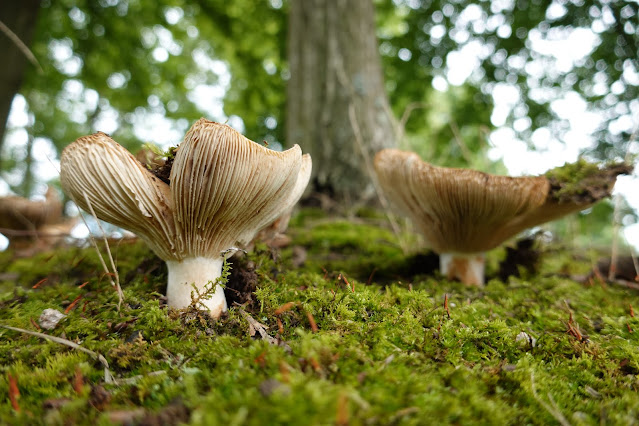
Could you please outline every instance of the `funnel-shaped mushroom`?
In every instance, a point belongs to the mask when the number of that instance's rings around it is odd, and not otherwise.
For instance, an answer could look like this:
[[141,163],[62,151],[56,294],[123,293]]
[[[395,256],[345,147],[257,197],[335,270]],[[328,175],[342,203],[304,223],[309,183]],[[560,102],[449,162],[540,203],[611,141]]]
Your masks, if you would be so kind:
[[529,177],[516,177],[496,176],[473,170],[437,167],[424,162],[416,154],[393,149],[379,151],[375,158],[375,168],[379,183],[385,195],[400,211],[411,219],[423,235],[429,247],[440,255],[440,271],[450,279],[456,278],[469,285],[484,285],[484,253],[523,230],[586,208],[610,193],[617,175],[628,172],[627,168],[613,173],[605,178],[596,197],[558,198],[551,189],[551,182],[545,176]]
[[[237,242],[246,243],[259,231],[293,206],[301,196],[310,178],[311,157],[303,154],[297,145],[285,152],[275,152],[249,140],[229,126],[201,119],[191,127],[176,152],[170,173],[170,185],[157,178],[121,146],[104,133],[83,137],[66,147],[61,156],[61,182],[66,193],[85,211],[93,211],[101,219],[136,233],[167,263],[169,273],[167,295],[169,305],[178,308],[187,307],[191,302],[192,284],[201,291],[220,276],[223,263],[223,252]],[[203,302],[213,316],[218,317],[227,307],[222,287],[218,287],[213,296]]]

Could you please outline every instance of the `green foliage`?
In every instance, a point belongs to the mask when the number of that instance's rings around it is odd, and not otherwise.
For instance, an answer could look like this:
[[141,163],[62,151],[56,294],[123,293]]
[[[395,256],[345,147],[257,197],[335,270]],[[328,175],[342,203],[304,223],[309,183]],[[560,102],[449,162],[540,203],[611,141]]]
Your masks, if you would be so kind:
[[191,285],[194,291],[191,291],[191,300],[190,307],[194,309],[202,309],[207,310],[204,301],[211,299],[218,289],[218,286],[224,288],[228,282],[228,278],[230,275],[231,266],[225,257],[222,266],[221,275],[214,280],[205,284],[201,292],[193,282]]
[[[466,84],[474,95],[456,100],[461,108],[451,118],[461,126],[489,126],[490,102],[486,100],[500,84],[515,85],[521,98],[508,115],[507,125],[520,118],[528,118],[530,123],[516,131],[522,140],[529,141],[533,131],[546,125],[560,141],[569,129],[568,122],[549,107],[551,103],[569,93],[578,94],[588,103],[590,110],[601,113],[603,119],[594,136],[598,142],[589,152],[597,159],[624,158],[633,128],[614,129],[610,125],[633,109],[639,94],[639,86],[633,78],[627,79],[629,73],[639,71],[637,25],[639,5],[619,0],[608,2],[587,0],[578,2],[518,1],[509,3],[428,1],[377,2],[380,45],[393,107],[397,115],[413,102],[425,102],[424,109],[438,111],[440,105],[434,100],[433,78],[445,76],[451,53],[471,43],[479,43],[485,51],[478,54],[479,70],[469,77]],[[593,50],[582,59],[555,69],[557,61],[552,50],[534,51],[532,46],[542,40],[561,40],[577,29],[596,32]],[[426,113],[408,123],[411,131],[422,131],[431,124]],[[438,145],[445,145],[451,134],[436,141]]]
[[[140,243],[115,247],[126,300],[118,312],[116,291],[102,278],[93,249],[61,250],[14,262],[5,254],[0,259],[2,270],[18,272],[17,282],[29,287],[42,276],[51,278],[34,290],[16,288],[0,297],[0,323],[32,330],[43,308],[65,309],[79,295],[82,299],[50,334],[64,337],[105,356],[119,384],[106,385],[101,365],[83,352],[0,327],[0,418],[7,423],[113,424],[117,413],[131,413],[168,416],[176,404],[190,413],[179,421],[191,424],[290,424],[379,423],[425,424],[429,422],[471,424],[547,424],[557,422],[557,412],[572,424],[629,423],[639,414],[639,356],[637,352],[639,322],[628,306],[636,291],[614,285],[580,284],[565,276],[589,271],[591,255],[550,246],[543,249],[541,271],[525,279],[489,280],[485,288],[471,288],[442,279],[435,273],[410,274],[396,238],[374,214],[353,218],[350,225],[310,210],[292,219],[293,246],[304,247],[309,257],[304,265],[295,267],[292,248],[278,254],[261,245],[248,256],[258,271],[257,307],[245,309],[279,345],[251,336],[245,315],[235,306],[219,322],[168,309],[161,301],[167,275],[159,260]],[[14,411],[9,401],[8,372],[18,380],[20,413]],[[111,397],[97,409],[96,386],[103,386]],[[72,385],[78,373],[84,382],[79,394]],[[44,402],[62,399],[58,406],[46,408]],[[63,259],[75,259],[71,266],[59,266]],[[366,282],[373,267],[379,268],[367,286]],[[317,333],[312,331],[311,318],[317,324]],[[569,331],[573,327],[580,332],[581,338]],[[294,301],[288,310],[279,308]]]

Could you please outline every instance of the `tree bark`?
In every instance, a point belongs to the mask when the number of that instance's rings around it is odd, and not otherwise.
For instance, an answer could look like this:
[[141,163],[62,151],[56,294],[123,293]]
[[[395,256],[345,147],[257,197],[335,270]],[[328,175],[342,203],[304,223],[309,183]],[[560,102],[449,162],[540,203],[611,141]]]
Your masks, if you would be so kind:
[[374,196],[372,162],[374,154],[381,149],[395,146],[394,122],[385,89],[375,30],[375,18],[372,0],[292,0],[289,24],[289,54],[290,77],[287,94],[287,118],[286,131],[288,144],[297,143],[313,158],[313,189],[330,195],[340,201],[370,200]]
[[[13,99],[20,88],[25,71],[27,60],[25,55],[20,48],[4,31],[0,31],[0,51],[2,55],[4,66],[0,66],[0,160],[7,121]],[[36,23],[37,16],[41,0],[23,0],[15,1],[0,1],[0,21],[14,33],[26,46],[30,45]]]

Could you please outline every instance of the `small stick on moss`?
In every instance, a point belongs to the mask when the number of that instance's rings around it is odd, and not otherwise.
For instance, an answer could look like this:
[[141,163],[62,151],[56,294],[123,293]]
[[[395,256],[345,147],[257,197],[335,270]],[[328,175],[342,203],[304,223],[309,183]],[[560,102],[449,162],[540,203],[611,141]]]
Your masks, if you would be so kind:
[[355,292],[354,283],[351,285],[351,284],[346,277],[346,276],[341,273],[340,273],[338,277],[338,281],[343,280],[347,286],[348,287],[350,287],[352,292],[354,293]]
[[279,369],[281,376],[281,381],[284,383],[289,383],[290,381],[290,367],[285,361],[281,360],[279,362]]
[[35,328],[39,331],[41,330],[41,328],[36,321],[32,318],[30,318],[30,322],[34,327]]
[[316,372],[320,372],[321,371],[321,367],[319,363],[315,357],[311,356],[308,360],[311,365]]
[[20,408],[18,402],[19,396],[20,398],[20,393],[17,384],[17,376],[13,376],[11,373],[7,373],[8,376],[9,394],[10,401],[13,408],[16,412],[20,412]]
[[81,370],[78,365],[76,367],[73,380],[73,387],[74,391],[78,394],[82,394],[83,389],[84,385],[84,378]]
[[265,367],[266,363],[265,359],[266,353],[267,352],[263,351],[253,360],[254,363],[260,367],[263,368]]
[[606,286],[606,281],[601,273],[601,272],[597,266],[596,265],[593,269],[594,276],[596,277],[599,282],[600,285],[605,288]]
[[311,311],[306,311],[307,317],[309,321],[310,326],[313,333],[315,333],[319,331],[318,327],[313,316],[310,312]]
[[271,344],[278,345],[278,340],[270,336],[266,331],[266,326],[260,323],[253,318],[243,309],[239,307],[239,311],[242,315],[247,321],[249,325],[249,336],[254,337],[256,332],[260,334],[261,338]]
[[278,327],[278,332],[281,334],[279,335],[283,335],[284,331],[283,323],[282,322],[278,316],[276,319],[276,320]]
[[74,308],[82,297],[82,295],[78,295],[69,305],[65,310],[64,313],[67,314]]
[[100,354],[85,348],[69,340],[54,336],[42,333],[5,325],[0,323],[0,327],[27,334],[61,344],[86,353],[101,363],[104,367],[104,382],[110,384],[115,382],[114,378],[110,372],[107,360]]
[[276,315],[281,315],[281,314],[290,310],[297,305],[297,302],[290,301],[292,302],[288,302],[280,306],[274,313]]
[[449,300],[447,292],[445,295],[444,303],[444,307],[446,314],[447,312],[448,319],[451,319],[451,316],[449,308]]
[[374,267],[367,281],[366,285],[369,286],[370,286],[371,283],[374,275],[377,270],[377,267]]
[[634,318],[635,316],[633,308],[631,304],[629,304],[630,316]]
[[336,425],[341,426],[347,426],[349,423],[348,396],[343,392],[339,394],[337,402]]
[[627,325],[627,330],[628,328],[629,333],[633,333],[633,331],[629,323],[625,324]]
[[43,278],[43,279],[39,281],[31,287],[33,288],[31,289],[35,289],[39,288],[39,286],[48,280],[48,278]]

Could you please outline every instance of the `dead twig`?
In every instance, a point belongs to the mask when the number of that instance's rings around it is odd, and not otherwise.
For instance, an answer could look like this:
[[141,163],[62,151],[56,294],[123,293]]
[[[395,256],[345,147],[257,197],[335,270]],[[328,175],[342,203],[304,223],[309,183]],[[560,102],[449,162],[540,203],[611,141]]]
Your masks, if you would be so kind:
[[578,324],[574,320],[572,311],[569,306],[567,301],[563,300],[569,312],[569,319],[567,323],[565,323],[567,327],[567,333],[571,335],[575,338],[580,342],[584,342],[587,341],[587,337],[582,334],[579,329]]
[[9,396],[12,407],[16,412],[20,412],[20,407],[18,401],[20,394],[17,384],[17,376],[12,375],[11,373],[6,373],[8,374]]
[[120,309],[124,296],[120,285],[118,272],[113,259],[105,232],[101,225],[100,221],[95,213],[91,203],[86,193],[87,192],[83,192],[84,197],[90,212],[96,221],[101,232],[107,253],[108,254],[113,272],[109,272],[103,259],[101,254],[98,249],[93,238],[90,239],[94,244],[94,246],[99,255],[103,267],[108,274],[110,273],[114,275],[115,281],[111,279],[111,284],[116,290],[118,294],[119,301],[118,302],[118,310]]
[[310,326],[313,333],[315,333],[319,331],[318,327],[313,316],[310,312],[311,311],[306,311],[307,317],[309,321]]
[[261,338],[269,343],[278,346],[278,340],[269,335],[266,330],[268,327],[262,324],[250,316],[245,310],[240,307],[239,310],[241,314],[247,321],[249,325],[249,334],[252,338],[257,332],[261,337]]
[[348,396],[343,392],[338,395],[336,419],[335,424],[339,426],[348,426],[349,422]]
[[83,297],[82,295],[78,295],[69,305],[65,310],[64,313],[67,314],[76,306],[79,301]]
[[347,287],[351,288],[351,290],[354,294],[355,290],[354,283],[352,284],[349,282],[345,275],[344,275],[340,273],[338,277],[338,281],[342,280],[346,283]]
[[448,319],[451,319],[451,316],[449,308],[449,300],[447,292],[445,295],[444,304],[444,309],[448,317]]
[[290,310],[298,304],[297,302],[287,302],[279,307],[279,308],[275,310],[274,314],[277,315],[281,315],[281,314]]
[[39,281],[31,287],[33,288],[31,289],[36,289],[42,284],[47,281],[48,278],[45,278]]
[[0,327],[2,327],[14,331],[27,334],[44,339],[67,346],[85,353],[97,360],[104,366],[104,379],[105,383],[115,383],[115,380],[109,369],[108,361],[100,354],[83,347],[76,343],[66,339],[42,333],[5,325],[0,323]]
[[21,52],[38,70],[39,75],[44,73],[43,69],[35,56],[32,52],[20,38],[8,27],[0,20],[0,31],[4,33],[18,48]]

